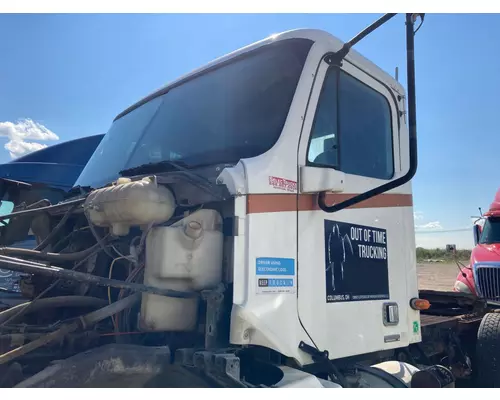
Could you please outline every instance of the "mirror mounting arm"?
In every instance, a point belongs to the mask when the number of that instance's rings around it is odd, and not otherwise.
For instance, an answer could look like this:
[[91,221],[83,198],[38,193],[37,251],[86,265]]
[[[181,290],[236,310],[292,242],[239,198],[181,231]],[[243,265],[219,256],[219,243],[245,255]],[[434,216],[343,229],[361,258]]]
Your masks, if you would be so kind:
[[[415,76],[414,41],[415,32],[414,27],[415,21],[419,14],[408,13],[406,16],[406,39],[408,95],[408,112],[409,134],[409,157],[410,165],[407,173],[401,177],[370,190],[333,205],[327,205],[325,201],[326,196],[326,192],[320,192],[318,198],[318,205],[323,212],[333,213],[352,206],[373,197],[393,189],[406,183],[412,179],[416,172],[418,163],[417,149],[416,109]],[[338,52],[327,55],[330,59],[325,59],[325,61],[340,64],[352,47],[355,44],[396,15],[397,14],[386,14],[378,20],[361,32],[350,41],[346,43]]]
[[391,14],[386,14],[370,25],[354,37],[349,41],[345,43],[341,49],[338,52],[329,54],[325,60],[327,63],[340,66],[342,65],[342,61],[347,55],[352,47],[372,32],[398,14],[394,13]]

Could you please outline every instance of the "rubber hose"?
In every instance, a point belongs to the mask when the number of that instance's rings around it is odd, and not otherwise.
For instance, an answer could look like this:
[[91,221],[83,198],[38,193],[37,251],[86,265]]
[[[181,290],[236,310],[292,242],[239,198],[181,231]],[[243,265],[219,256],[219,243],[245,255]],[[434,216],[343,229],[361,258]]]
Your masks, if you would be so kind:
[[83,203],[85,200],[85,198],[73,200],[66,202],[39,208],[23,210],[0,216],[0,221],[4,221],[4,220],[19,216],[27,216],[32,214],[36,214],[52,210],[66,206],[71,205],[77,205]]
[[108,256],[113,259],[114,257],[113,255],[105,245],[105,239],[101,238],[95,229],[91,220],[86,211],[84,211],[84,214],[87,219],[89,228],[97,243]]
[[24,310],[31,312],[38,311],[42,309],[64,307],[93,307],[97,308],[103,306],[108,303],[104,300],[99,298],[84,296],[61,296],[57,297],[43,298],[33,302],[27,302],[10,308],[0,313],[0,325],[17,313],[19,313],[14,320],[24,315],[25,314]]
[[40,251],[44,249],[53,239],[60,231],[64,226],[66,222],[68,219],[78,206],[79,205],[75,205],[67,211],[63,217],[42,242],[36,246],[34,250],[36,251]]
[[24,345],[0,355],[0,365],[5,364],[26,354],[39,348],[51,342],[55,341],[60,340],[68,334],[77,330],[80,325],[76,322],[66,325],[55,331],[41,337],[25,345]]
[[87,314],[83,317],[84,327],[91,326],[126,309],[131,307],[135,304],[142,298],[142,294],[139,291],[121,300],[115,302],[107,306]]
[[47,199],[42,199],[38,201],[36,201],[36,202],[26,206],[25,209],[20,211],[31,210],[32,210],[36,208],[51,206],[51,202]]
[[67,325],[63,326],[59,329],[29,343],[1,355],[0,356],[0,365],[5,364],[45,345],[54,341],[60,340],[68,334],[73,332],[81,328],[86,329],[92,325],[126,309],[131,307],[141,299],[141,293],[136,293],[96,311],[87,314],[76,321]]
[[6,256],[0,256],[0,266],[9,270],[32,274],[38,274],[55,278],[74,281],[102,286],[107,286],[141,292],[176,298],[192,298],[199,297],[199,292],[189,292],[160,288],[138,283],[123,281],[115,279],[111,279],[91,274],[79,272],[49,265],[42,264]]
[[49,252],[45,253],[40,251],[27,249],[7,247],[0,247],[0,255],[12,256],[25,257],[29,259],[35,259],[48,261],[52,262],[56,262],[77,261],[84,258],[101,246],[100,244],[95,244],[95,245],[85,250],[79,252],[71,253],[51,253]]
[[[55,287],[60,283],[60,279],[57,279],[45,289],[40,293],[24,308],[1,324],[0,325],[0,329],[2,325],[7,325],[11,320],[15,320],[18,316],[22,314],[27,313],[30,308],[47,293]],[[80,266],[83,264],[91,257],[97,253],[91,253],[90,255],[76,263],[72,269],[72,270],[76,270]]]

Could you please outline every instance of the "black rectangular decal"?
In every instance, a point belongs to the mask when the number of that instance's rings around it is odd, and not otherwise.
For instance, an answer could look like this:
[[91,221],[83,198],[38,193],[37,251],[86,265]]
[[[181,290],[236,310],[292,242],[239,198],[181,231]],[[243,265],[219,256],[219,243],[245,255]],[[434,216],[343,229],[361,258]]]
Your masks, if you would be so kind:
[[389,284],[386,229],[377,228],[327,220],[325,220],[325,249],[326,299],[327,303],[338,302],[389,299]]

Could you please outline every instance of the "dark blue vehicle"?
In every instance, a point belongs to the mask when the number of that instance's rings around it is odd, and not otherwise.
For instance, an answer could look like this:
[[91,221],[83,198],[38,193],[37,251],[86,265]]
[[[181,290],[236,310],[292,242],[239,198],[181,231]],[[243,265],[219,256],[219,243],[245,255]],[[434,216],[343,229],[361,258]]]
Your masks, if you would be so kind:
[[101,141],[104,135],[93,135],[57,144],[26,155],[8,163],[0,164],[0,179],[5,178],[32,184],[41,184],[56,189],[60,189],[64,191],[70,190],[76,180]]
[[[72,188],[76,180],[99,144],[104,135],[94,135],[69,141],[51,146],[29,154],[5,164],[0,164],[0,215],[6,215],[16,209],[43,199],[48,199],[52,204],[62,200],[66,192]],[[14,272],[0,269],[0,309],[11,306],[19,301],[19,274]],[[2,241],[0,245],[6,245],[30,249],[36,247],[36,240],[30,231],[22,233],[22,238],[16,234],[8,234],[8,219],[2,228]]]

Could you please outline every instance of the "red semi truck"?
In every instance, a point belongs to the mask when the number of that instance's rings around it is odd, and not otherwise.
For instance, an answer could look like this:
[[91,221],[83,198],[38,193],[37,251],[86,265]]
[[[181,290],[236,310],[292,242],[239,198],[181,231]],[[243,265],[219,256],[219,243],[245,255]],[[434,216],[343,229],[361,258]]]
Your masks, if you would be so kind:
[[499,189],[488,211],[479,219],[475,223],[473,229],[475,246],[472,250],[469,265],[459,273],[453,291],[473,294],[491,302],[495,302],[500,301],[500,189]]

